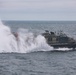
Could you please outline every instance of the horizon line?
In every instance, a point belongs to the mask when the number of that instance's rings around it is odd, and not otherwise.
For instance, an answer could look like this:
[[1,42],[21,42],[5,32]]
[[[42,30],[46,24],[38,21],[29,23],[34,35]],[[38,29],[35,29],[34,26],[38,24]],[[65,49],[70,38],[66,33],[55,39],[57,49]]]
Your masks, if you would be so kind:
[[4,21],[76,21],[76,20],[1,20]]

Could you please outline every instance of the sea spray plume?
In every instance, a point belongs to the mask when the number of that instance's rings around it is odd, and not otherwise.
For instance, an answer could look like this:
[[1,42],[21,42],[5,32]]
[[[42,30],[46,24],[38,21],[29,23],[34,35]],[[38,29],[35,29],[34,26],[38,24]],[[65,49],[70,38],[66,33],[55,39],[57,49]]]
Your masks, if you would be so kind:
[[0,19],[0,25],[3,25],[2,21]]
[[45,51],[50,50],[51,47],[49,46],[48,45],[46,42],[45,38],[41,35],[33,35],[35,34],[31,32],[30,33],[28,29],[20,29],[18,30],[19,38],[18,44],[19,48],[19,51],[24,53],[24,52],[28,53],[27,52],[40,51],[44,51],[47,50]]
[[[47,45],[45,40],[43,36],[39,35],[37,35],[35,36],[31,31],[30,33],[28,29],[19,29],[19,32],[17,32],[18,36],[18,40],[16,40],[16,38],[12,33],[9,27],[4,25],[1,21],[0,24],[0,52],[11,52],[24,53],[35,51],[49,50],[48,49],[49,47],[51,47]],[[45,49],[46,47],[47,49]]]
[[[11,29],[7,26],[5,26],[0,20],[0,53],[5,52],[11,52],[24,53],[36,51],[49,51],[54,50],[54,48],[48,45],[46,42],[45,38],[41,35],[36,35],[27,29],[22,29],[20,28],[17,33],[18,35],[18,40],[16,36],[14,36],[14,35],[11,31]],[[63,50],[59,49],[57,50],[61,50],[61,51]]]
[[0,52],[13,52],[13,50],[16,51],[17,50],[16,41],[14,40],[15,38],[12,34],[10,28],[7,26],[3,25],[3,24],[0,20]]

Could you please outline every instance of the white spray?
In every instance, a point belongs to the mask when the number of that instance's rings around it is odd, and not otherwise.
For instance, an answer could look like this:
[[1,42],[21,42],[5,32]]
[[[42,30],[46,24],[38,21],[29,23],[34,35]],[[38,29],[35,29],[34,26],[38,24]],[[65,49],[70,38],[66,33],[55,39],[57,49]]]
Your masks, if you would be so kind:
[[[1,20],[0,22],[0,52],[10,52],[17,51],[17,44],[15,40],[16,40],[12,33],[11,32],[10,28],[2,24]],[[13,43],[14,43],[14,44],[13,45]]]
[[20,28],[17,33],[18,33],[18,40],[14,35],[13,33],[12,35],[11,29],[7,26],[3,25],[1,21],[0,22],[0,53],[4,52],[8,52],[12,53],[10,52],[24,53],[36,51],[47,51],[56,50],[60,51],[71,50],[67,48],[63,48],[55,49],[54,48],[49,46],[46,42],[45,38],[41,35],[33,35],[35,34],[31,32],[30,33],[28,29],[22,29]]
[[19,29],[18,32],[18,41],[16,38],[12,33],[9,27],[2,24],[2,22],[0,22],[0,52],[12,52],[25,53],[35,51],[44,51],[51,50],[54,48],[49,46],[48,45],[46,42],[45,38],[43,36],[39,35],[35,36],[32,32],[28,32],[30,31],[26,29]]
[[45,38],[41,35],[34,35],[31,31],[30,33],[28,29],[19,29],[18,32],[19,37],[18,40],[19,38],[18,43],[18,49],[21,54],[21,52],[23,53],[27,52],[26,53],[28,52],[37,51],[47,51],[51,49],[53,49],[53,48],[49,46],[46,42]]

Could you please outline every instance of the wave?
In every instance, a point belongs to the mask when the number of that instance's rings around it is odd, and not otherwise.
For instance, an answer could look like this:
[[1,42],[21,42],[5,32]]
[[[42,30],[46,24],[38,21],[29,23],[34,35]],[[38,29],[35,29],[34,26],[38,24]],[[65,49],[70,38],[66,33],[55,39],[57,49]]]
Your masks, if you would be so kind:
[[19,28],[17,32],[18,36],[18,38],[14,36],[14,35],[11,31],[10,27],[9,27],[5,25],[0,21],[0,53],[4,53],[2,52],[7,53],[8,52],[9,53],[13,52],[18,53],[25,53],[37,51],[45,51],[60,50],[64,51],[67,50],[71,50],[67,48],[63,48],[61,49],[62,48],[56,49],[55,49],[47,44],[45,38],[41,35],[37,35],[27,29],[25,29]]

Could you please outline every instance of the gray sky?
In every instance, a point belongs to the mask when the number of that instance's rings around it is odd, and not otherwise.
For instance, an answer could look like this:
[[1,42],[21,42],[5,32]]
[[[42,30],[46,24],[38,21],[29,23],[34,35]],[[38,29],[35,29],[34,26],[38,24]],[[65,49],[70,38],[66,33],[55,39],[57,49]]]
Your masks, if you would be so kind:
[[0,0],[0,18],[4,20],[76,20],[76,0]]

